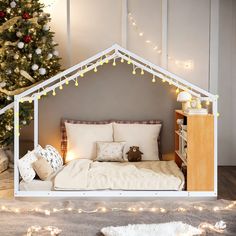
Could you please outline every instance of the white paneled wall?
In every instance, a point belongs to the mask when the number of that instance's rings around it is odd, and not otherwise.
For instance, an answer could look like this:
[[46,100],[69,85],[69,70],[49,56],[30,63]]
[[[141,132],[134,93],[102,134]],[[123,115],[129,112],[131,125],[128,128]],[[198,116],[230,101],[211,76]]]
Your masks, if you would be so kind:
[[[127,0],[128,12],[131,12],[136,21],[138,26],[144,35],[140,37],[128,20],[127,23],[127,48],[157,64],[161,64],[161,55],[154,51],[152,46],[144,41],[149,40],[155,44],[161,49],[162,45],[162,3],[168,1],[168,14],[166,19],[168,28],[167,33],[167,40],[168,56],[171,57],[168,61],[169,70],[179,75],[193,83],[205,89],[209,88],[209,56],[210,4],[210,0],[134,0]],[[63,58],[63,65],[69,66],[69,55],[71,59],[71,64],[75,64],[80,61],[108,47],[114,43],[122,44],[122,3],[126,0],[101,0],[97,1],[91,0],[56,0],[51,10],[52,17],[52,25],[53,29],[56,33],[56,38],[60,45],[59,49]],[[70,1],[70,20],[71,42],[68,47],[66,23],[66,5]],[[186,68],[186,63],[190,64],[190,68]],[[71,51],[66,51],[69,46]]]
[[145,42],[147,40],[149,40],[159,47],[161,50],[162,42],[162,0],[149,0],[145,1],[139,0],[128,0],[128,8],[129,12],[131,12],[137,23],[138,28],[144,33],[143,36],[140,37],[136,31],[134,25],[133,27],[129,20],[128,25],[128,49],[137,53],[137,54],[146,58],[157,64],[161,64],[161,54],[158,54],[157,50],[153,51],[153,45]]
[[210,21],[209,23],[210,15],[210,0],[169,0],[168,3],[168,54],[170,58],[168,61],[169,69],[179,75],[204,89],[208,90],[209,74],[209,47]]

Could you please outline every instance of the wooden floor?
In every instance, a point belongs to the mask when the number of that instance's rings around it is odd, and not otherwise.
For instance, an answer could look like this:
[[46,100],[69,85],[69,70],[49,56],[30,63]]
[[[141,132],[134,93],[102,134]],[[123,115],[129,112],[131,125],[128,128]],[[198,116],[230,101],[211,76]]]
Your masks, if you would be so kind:
[[[236,200],[236,166],[220,166],[218,169],[218,197],[219,199]],[[10,199],[8,198],[13,198],[13,169],[10,169],[0,174],[0,198],[5,198]]]

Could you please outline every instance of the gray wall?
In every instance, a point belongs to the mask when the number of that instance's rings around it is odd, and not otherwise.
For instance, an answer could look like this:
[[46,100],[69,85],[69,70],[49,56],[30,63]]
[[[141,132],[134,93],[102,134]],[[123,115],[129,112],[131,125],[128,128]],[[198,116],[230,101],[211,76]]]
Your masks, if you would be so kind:
[[236,130],[235,126],[236,114],[236,50],[236,0],[220,0],[219,25],[219,78],[218,82],[219,104],[219,110],[220,114],[219,121],[219,133],[218,137],[219,145],[219,165],[236,165]]
[[[140,75],[132,75],[132,67],[126,64],[116,63],[118,64],[115,68],[110,64],[99,67],[97,73],[89,72],[84,78],[80,78],[78,87],[75,87],[73,82],[69,85],[64,87],[62,91],[58,90],[55,97],[51,95],[46,98],[42,98],[39,103],[39,128],[40,132],[39,137],[39,143],[42,145],[51,144],[60,149],[60,118],[70,118],[84,120],[107,120],[111,119],[130,120],[136,120],[159,119],[163,121],[162,144],[163,152],[165,153],[173,151],[174,131],[173,132],[174,118],[174,110],[181,104],[177,104],[176,99],[175,88],[161,82],[151,83],[152,76],[150,74]],[[21,132],[21,139],[29,140],[33,140],[33,125],[29,126]]]

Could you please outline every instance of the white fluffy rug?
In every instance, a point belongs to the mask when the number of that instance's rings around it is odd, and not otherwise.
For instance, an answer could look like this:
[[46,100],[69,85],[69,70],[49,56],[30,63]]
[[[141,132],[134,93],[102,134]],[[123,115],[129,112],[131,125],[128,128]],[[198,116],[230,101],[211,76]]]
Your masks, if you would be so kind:
[[185,224],[181,222],[168,222],[170,223],[154,224],[139,224],[124,226],[113,227],[113,226],[103,228],[101,231],[105,236],[158,236],[177,236],[175,235],[181,236],[179,235],[184,236],[188,235],[189,236],[202,234],[202,230],[199,229],[187,224]]

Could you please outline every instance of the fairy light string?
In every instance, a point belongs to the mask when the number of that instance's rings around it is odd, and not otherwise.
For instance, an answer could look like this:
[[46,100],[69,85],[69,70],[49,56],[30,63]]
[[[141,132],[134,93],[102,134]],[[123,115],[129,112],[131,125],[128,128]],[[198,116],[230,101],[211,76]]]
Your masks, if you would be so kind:
[[1,212],[6,212],[18,214],[21,213],[37,213],[42,214],[48,216],[61,212],[67,212],[80,213],[78,214],[84,213],[88,214],[93,213],[118,212],[120,211],[133,212],[159,212],[163,213],[172,212],[188,212],[194,210],[200,211],[201,212],[207,210],[207,211],[211,210],[214,212],[219,212],[223,211],[232,210],[236,205],[236,201],[231,201],[228,205],[224,206],[215,206],[211,208],[204,207],[200,205],[194,205],[193,207],[187,208],[186,208],[182,206],[172,209],[168,209],[161,207],[157,207],[151,206],[153,207],[134,206],[117,208],[112,208],[104,206],[100,206],[93,209],[89,209],[71,207],[61,208],[53,207],[55,208],[38,208],[38,207],[26,209],[26,208],[13,207],[9,207],[4,205],[1,206],[0,211]]
[[[145,32],[141,29],[137,23],[137,21],[134,17],[132,13],[130,12],[128,15],[128,19],[131,26],[135,33],[141,38],[142,38],[143,42],[153,49],[153,51],[159,54],[163,53],[162,52],[160,44],[152,41],[148,38]],[[182,68],[186,70],[191,70],[194,68],[194,64],[193,60],[180,60],[175,58],[171,56],[168,56],[168,60],[173,63],[178,67]]]

